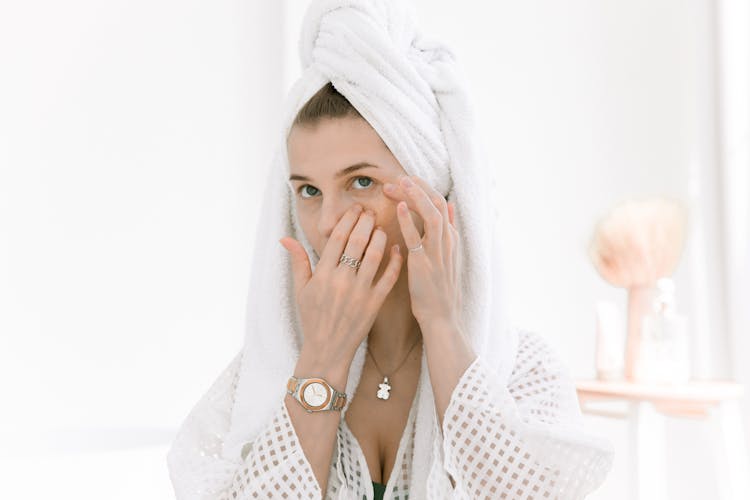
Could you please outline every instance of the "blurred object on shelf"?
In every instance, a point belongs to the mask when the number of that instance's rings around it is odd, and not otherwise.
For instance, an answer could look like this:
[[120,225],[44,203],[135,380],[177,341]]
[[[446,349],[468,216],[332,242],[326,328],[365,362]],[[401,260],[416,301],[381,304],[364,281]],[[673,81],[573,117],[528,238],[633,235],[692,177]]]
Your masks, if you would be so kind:
[[624,348],[622,318],[616,304],[612,301],[598,300],[596,306],[596,371],[598,380],[617,380],[622,378],[624,365],[623,346]]
[[662,278],[669,278],[675,270],[684,247],[687,227],[687,208],[682,202],[658,196],[639,199],[625,200],[617,205],[596,225],[589,249],[589,256],[597,271],[606,281],[615,286],[625,288],[628,292],[627,328],[624,370],[625,378],[636,381],[638,374],[648,374],[656,372],[639,362],[639,356],[644,350],[642,343],[643,318],[652,313],[659,292],[657,281]]
[[690,367],[687,322],[687,318],[683,315],[677,313],[675,309],[674,284],[670,278],[662,278],[657,281],[657,294],[652,303],[652,312],[643,317],[642,324],[641,339],[634,369],[634,378],[639,381],[662,383],[682,383],[690,381]]

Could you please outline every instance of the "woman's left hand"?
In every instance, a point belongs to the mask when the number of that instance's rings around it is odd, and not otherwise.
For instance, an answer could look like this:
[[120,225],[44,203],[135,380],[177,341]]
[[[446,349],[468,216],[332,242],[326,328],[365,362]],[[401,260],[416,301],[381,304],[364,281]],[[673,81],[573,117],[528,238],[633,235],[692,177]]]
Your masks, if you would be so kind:
[[[413,314],[423,328],[435,322],[446,322],[458,325],[460,320],[461,296],[461,248],[458,231],[455,226],[455,206],[418,176],[402,176],[399,185],[386,183],[383,190],[387,196],[397,202],[397,216],[406,246],[409,289]],[[424,226],[424,236],[420,235],[409,210],[416,212],[422,219]],[[421,246],[423,248],[413,251],[407,249]]]

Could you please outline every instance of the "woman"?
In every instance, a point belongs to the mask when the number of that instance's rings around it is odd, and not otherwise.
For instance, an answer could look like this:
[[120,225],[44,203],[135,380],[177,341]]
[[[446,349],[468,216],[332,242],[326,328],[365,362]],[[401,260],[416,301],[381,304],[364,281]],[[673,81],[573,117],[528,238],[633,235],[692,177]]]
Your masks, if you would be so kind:
[[[507,327],[501,299],[497,241],[487,183],[492,179],[476,142],[470,106],[452,54],[443,45],[421,38],[401,1],[313,1],[305,17],[300,47],[304,72],[288,96],[284,139],[270,172],[255,253],[245,346],[188,416],[169,453],[170,474],[179,499],[256,498],[581,498],[600,485],[612,463],[611,445],[583,432],[575,391],[564,367],[539,335]],[[284,249],[268,244],[277,235]]]

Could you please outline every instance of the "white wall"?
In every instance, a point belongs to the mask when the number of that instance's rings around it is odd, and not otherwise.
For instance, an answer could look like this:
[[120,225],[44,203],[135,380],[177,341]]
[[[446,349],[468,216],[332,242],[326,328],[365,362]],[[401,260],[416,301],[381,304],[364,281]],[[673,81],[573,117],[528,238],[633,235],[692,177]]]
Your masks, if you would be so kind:
[[[718,69],[720,122],[720,157],[722,161],[722,185],[724,197],[725,231],[727,242],[725,249],[725,264],[729,294],[727,312],[729,326],[733,373],[736,378],[746,385],[750,385],[750,365],[747,361],[747,355],[750,351],[750,309],[747,302],[750,295],[750,3],[744,0],[718,0],[717,5],[717,44],[720,64]],[[746,397],[744,401],[745,415],[750,415],[750,398]],[[750,432],[746,432],[746,442],[750,447]]]
[[0,438],[1,498],[170,498],[165,453],[179,423],[241,346],[251,247],[261,190],[258,171],[270,162],[269,142],[281,102],[282,5],[275,2],[93,1],[4,2],[0,4],[0,388],[2,399]]

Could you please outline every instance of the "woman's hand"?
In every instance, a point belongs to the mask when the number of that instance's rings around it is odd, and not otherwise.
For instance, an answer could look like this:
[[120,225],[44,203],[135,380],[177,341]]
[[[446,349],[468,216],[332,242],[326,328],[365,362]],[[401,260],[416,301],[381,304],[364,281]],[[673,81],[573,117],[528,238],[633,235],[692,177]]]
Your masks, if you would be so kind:
[[[280,238],[280,242],[291,255],[295,294],[298,304],[304,339],[304,350],[313,349],[317,360],[326,363],[351,362],[358,346],[368,334],[386,297],[398,279],[403,259],[396,244],[390,248],[390,260],[382,275],[375,284],[373,280],[384,254],[386,235],[382,229],[374,228],[375,216],[370,210],[362,212],[362,207],[357,204],[348,209],[338,222],[326,244],[313,275],[307,253],[301,243],[290,237]],[[359,269],[355,269],[339,261],[342,254],[362,260]]]
[[[407,257],[407,270],[412,312],[423,329],[434,321],[449,324],[460,324],[461,313],[461,286],[460,275],[462,267],[462,258],[459,234],[455,226],[455,204],[446,202],[443,196],[417,176],[403,176],[398,185],[386,183],[383,189],[387,196],[397,202],[397,217],[407,247],[413,249],[421,244],[423,248],[415,251],[404,250]],[[410,210],[416,212],[423,220],[425,236],[421,236],[410,214]]]

